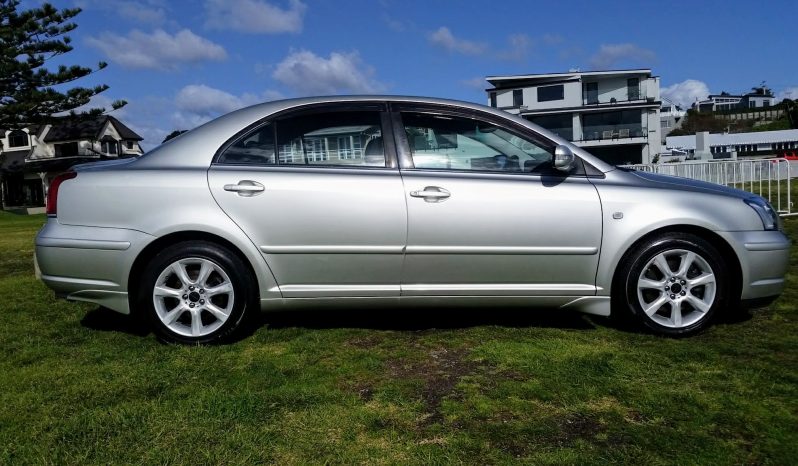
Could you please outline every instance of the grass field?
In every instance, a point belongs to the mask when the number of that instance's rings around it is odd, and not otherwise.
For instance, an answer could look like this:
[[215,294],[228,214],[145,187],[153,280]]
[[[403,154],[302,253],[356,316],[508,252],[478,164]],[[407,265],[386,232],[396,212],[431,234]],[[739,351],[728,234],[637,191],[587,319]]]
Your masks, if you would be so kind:
[[[308,312],[268,315],[249,338],[229,346],[192,348],[162,345],[125,317],[93,306],[57,300],[32,274],[33,237],[44,218],[0,215],[0,464],[37,463],[105,464],[114,463],[228,464],[255,463],[483,464],[522,461],[535,464],[794,464],[798,455],[798,249],[794,249],[787,291],[772,307],[739,317],[730,316],[702,335],[685,340],[668,340],[617,328],[606,320],[552,311],[472,310],[409,313],[376,309],[368,312]],[[798,218],[785,223],[793,238],[798,232]]]

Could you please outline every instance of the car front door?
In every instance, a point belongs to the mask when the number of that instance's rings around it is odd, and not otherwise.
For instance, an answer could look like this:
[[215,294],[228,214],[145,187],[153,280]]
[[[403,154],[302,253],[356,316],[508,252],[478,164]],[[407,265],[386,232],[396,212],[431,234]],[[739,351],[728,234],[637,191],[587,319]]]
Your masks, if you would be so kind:
[[581,168],[567,176],[555,171],[551,163],[555,144],[522,128],[508,128],[493,120],[432,109],[398,108],[394,115],[395,131],[408,211],[408,236],[402,279],[402,296],[458,295],[485,296],[574,296],[595,294],[595,283],[602,229],[601,207],[598,195]]
[[241,136],[221,151],[208,173],[209,186],[217,202],[261,250],[279,285],[283,297],[398,296],[400,273],[406,236],[406,209],[401,179],[397,168],[391,136],[383,132],[383,120],[388,121],[381,105],[352,105],[340,108],[325,107],[271,119]]

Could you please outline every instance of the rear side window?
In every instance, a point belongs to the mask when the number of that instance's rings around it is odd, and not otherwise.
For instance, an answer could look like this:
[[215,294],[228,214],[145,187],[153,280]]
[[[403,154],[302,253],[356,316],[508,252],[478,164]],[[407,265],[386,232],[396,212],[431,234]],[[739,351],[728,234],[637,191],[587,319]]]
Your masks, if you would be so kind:
[[247,134],[228,147],[219,157],[218,163],[252,165],[268,165],[275,164],[274,126],[270,123]]
[[349,111],[311,114],[281,119],[276,122],[277,151],[278,165],[323,165],[385,167],[386,163],[383,141],[380,113],[376,111]]

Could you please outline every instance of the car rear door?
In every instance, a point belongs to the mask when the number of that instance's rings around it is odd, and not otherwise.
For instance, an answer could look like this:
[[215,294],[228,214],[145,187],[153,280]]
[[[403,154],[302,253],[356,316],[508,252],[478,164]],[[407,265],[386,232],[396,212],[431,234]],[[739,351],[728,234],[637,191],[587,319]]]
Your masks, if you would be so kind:
[[397,144],[408,209],[408,236],[402,279],[402,296],[447,295],[500,296],[573,296],[596,294],[595,281],[602,231],[601,205],[596,191],[583,172],[565,176],[553,170],[550,158],[556,144],[518,128],[508,129],[493,119],[441,109],[400,106],[394,116]]
[[283,297],[398,296],[400,273],[406,236],[406,207],[391,135],[386,135],[383,126],[388,122],[383,104],[364,103],[316,107],[270,119],[249,130],[221,151],[208,173],[209,186],[218,204],[242,229],[261,250],[279,285]]

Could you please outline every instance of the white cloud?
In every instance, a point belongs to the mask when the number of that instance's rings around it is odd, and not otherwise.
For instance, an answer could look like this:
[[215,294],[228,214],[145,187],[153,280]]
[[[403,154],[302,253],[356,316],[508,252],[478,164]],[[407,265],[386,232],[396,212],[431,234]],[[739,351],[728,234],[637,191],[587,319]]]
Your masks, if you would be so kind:
[[404,32],[406,29],[405,23],[392,17],[387,14],[383,14],[383,20],[390,29],[396,32]]
[[625,43],[621,44],[602,44],[599,50],[590,59],[589,63],[592,68],[597,70],[608,69],[622,62],[632,62],[642,64],[648,64],[656,61],[656,54],[652,51],[630,43]]
[[160,29],[147,33],[134,29],[125,36],[116,35],[110,32],[103,32],[97,37],[89,37],[87,41],[89,45],[98,49],[106,55],[107,59],[130,68],[139,68],[173,70],[181,63],[195,63],[205,61],[220,61],[227,58],[227,53],[223,47],[197,35],[186,28],[172,35]]
[[475,42],[455,37],[447,27],[442,27],[429,34],[428,38],[431,43],[448,51],[468,55],[480,55],[486,52],[488,48],[487,44],[483,43]]
[[777,101],[781,102],[780,101],[786,98],[793,100],[798,100],[798,86],[790,87],[784,89],[777,94]]
[[301,50],[290,54],[277,65],[272,75],[274,79],[299,94],[305,95],[324,94],[357,93],[371,94],[382,90],[386,87],[374,78],[374,69],[362,62],[357,52],[344,53],[338,52],[332,52],[328,58],[321,57],[309,51]]
[[668,86],[661,89],[661,96],[680,106],[686,109],[690,107],[696,100],[705,100],[710,93],[707,84],[701,81],[693,79],[686,79],[688,80]]
[[526,58],[533,44],[533,40],[526,34],[518,33],[509,36],[507,40],[508,46],[506,50],[498,54],[498,58],[506,60],[521,61]]
[[459,82],[464,86],[475,90],[484,91],[489,85],[484,77],[474,77],[474,78],[463,80]]
[[113,14],[114,18],[128,19],[150,25],[159,25],[164,23],[166,19],[166,10],[160,1],[156,0],[145,0],[141,1],[133,0],[82,0],[77,2],[78,6],[85,9],[90,8],[96,9]]
[[282,33],[296,33],[302,31],[304,14],[307,8],[300,0],[290,0],[288,9],[284,9],[264,1],[256,0],[207,0],[205,5],[207,17],[205,24],[208,28],[220,30],[232,30],[247,33],[265,33],[269,34]]
[[543,42],[547,45],[556,45],[560,44],[564,42],[564,38],[560,35],[556,34],[544,34],[542,37]]
[[247,106],[266,101],[282,98],[281,94],[275,91],[268,90],[259,95],[251,93],[245,93],[239,96],[202,84],[192,84],[184,87],[177,93],[174,103],[176,109],[172,116],[172,123],[176,129],[191,129],[218,116]]

